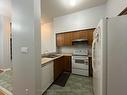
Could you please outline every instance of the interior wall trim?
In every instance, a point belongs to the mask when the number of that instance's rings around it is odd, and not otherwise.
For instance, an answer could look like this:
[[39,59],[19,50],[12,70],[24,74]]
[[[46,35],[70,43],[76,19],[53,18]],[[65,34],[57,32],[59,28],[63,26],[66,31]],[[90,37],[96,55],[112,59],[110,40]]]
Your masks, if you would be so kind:
[[126,8],[117,16],[127,15],[127,6]]

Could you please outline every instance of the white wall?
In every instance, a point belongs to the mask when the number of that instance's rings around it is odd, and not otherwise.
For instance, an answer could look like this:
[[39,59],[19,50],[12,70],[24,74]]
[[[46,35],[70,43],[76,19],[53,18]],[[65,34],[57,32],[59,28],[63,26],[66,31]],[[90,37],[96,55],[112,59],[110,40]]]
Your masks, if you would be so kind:
[[59,17],[56,17],[54,20],[54,30],[56,33],[65,32],[76,30],[85,29],[91,28],[95,28],[96,27],[98,23],[101,18],[105,17],[106,13],[106,5],[102,5],[97,7],[96,7],[85,10],[78,12],[74,13]]
[[72,54],[74,50],[79,49],[86,49],[90,50],[91,48],[91,46],[88,46],[81,45],[77,46],[67,46],[61,47],[58,49],[60,53],[67,54]]
[[44,54],[47,50],[49,53],[54,52],[56,51],[55,46],[55,41],[56,41],[54,36],[53,27],[53,22],[49,22],[51,23],[42,24],[41,27],[41,53]]
[[127,6],[127,0],[108,0],[107,5],[107,15],[108,17],[112,17],[116,16],[122,12]]
[[6,16],[9,17],[11,16],[11,0],[0,0],[0,15]]
[[6,69],[12,67],[10,56],[10,18],[4,16],[0,16],[0,53],[1,51],[0,56],[0,69]]
[[3,51],[2,53],[3,49],[3,31],[2,26],[3,28],[2,24],[2,20],[0,16],[0,52],[1,50],[0,57],[0,70],[2,68],[3,60]]
[[11,12],[11,0],[0,0],[0,52],[1,50],[0,57],[0,69],[4,69],[9,68],[11,67],[10,58],[10,44],[9,46],[10,42],[9,43],[10,35],[9,33],[10,31],[10,26]]
[[[40,11],[40,0],[12,0],[13,13],[12,22],[13,43],[13,82],[13,94],[16,95],[41,95],[41,41],[41,32],[40,16],[41,18]],[[24,47],[28,48],[28,52],[26,53],[21,53],[21,48]],[[25,91],[28,89],[30,91]]]

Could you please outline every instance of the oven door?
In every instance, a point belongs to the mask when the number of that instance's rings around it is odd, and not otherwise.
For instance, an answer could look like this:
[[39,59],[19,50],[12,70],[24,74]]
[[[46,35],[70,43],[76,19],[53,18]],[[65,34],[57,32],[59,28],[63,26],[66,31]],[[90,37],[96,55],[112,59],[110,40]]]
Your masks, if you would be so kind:
[[88,61],[89,63],[88,58],[89,57],[83,56],[72,56],[72,68],[77,69],[85,69],[85,70],[89,68]]

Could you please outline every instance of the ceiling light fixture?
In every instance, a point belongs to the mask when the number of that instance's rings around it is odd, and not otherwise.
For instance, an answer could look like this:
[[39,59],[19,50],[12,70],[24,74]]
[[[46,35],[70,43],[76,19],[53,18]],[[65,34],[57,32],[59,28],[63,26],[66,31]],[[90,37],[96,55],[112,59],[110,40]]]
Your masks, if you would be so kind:
[[69,8],[73,8],[79,5],[79,3],[80,5],[82,1],[85,1],[83,0],[58,0],[61,4],[62,5],[66,8],[68,9]]
[[76,4],[76,0],[70,0],[70,4],[73,8]]

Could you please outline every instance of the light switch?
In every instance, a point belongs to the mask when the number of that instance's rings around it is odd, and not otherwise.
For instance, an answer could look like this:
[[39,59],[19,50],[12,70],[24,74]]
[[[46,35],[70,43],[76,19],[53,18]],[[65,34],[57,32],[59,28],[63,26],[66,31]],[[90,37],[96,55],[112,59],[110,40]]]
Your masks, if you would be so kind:
[[27,54],[28,52],[28,47],[21,47],[21,53]]

